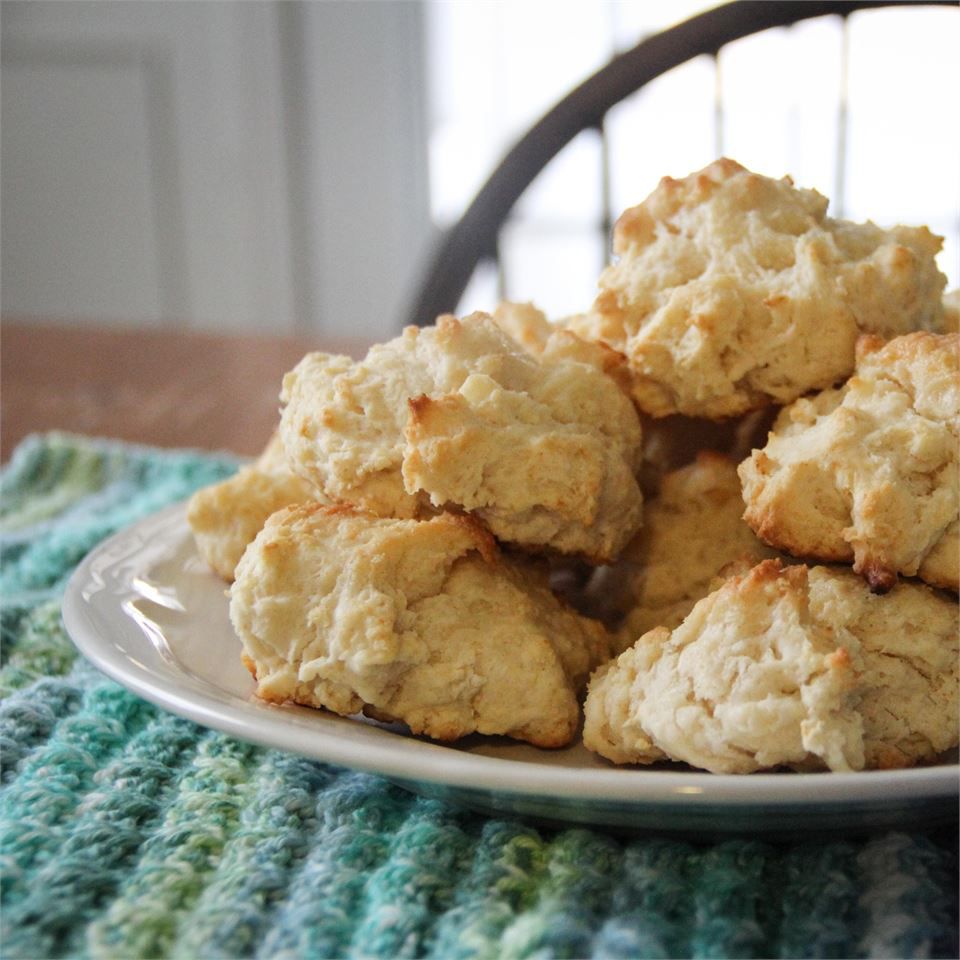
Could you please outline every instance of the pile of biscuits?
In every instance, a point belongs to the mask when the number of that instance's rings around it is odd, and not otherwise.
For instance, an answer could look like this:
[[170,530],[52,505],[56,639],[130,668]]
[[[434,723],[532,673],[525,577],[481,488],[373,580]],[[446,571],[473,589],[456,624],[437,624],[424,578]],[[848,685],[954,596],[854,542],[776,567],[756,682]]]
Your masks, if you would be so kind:
[[616,764],[678,761],[722,774],[774,769],[846,771],[935,761],[958,743],[958,591],[960,580],[960,343],[956,303],[934,261],[942,242],[925,228],[882,228],[827,217],[825,197],[722,159],[680,181],[666,177],[646,201],[622,214],[613,233],[615,262],[601,273],[596,301],[584,313],[551,322],[531,304],[505,303],[458,320],[450,315],[371,348],[365,359],[310,353],[283,380],[278,431],[258,461],[191,498],[187,515],[201,555],[230,586],[230,614],[259,697],[406,724],[411,732],[447,742],[474,733],[512,737],[542,747],[564,746],[581,732],[585,746]]

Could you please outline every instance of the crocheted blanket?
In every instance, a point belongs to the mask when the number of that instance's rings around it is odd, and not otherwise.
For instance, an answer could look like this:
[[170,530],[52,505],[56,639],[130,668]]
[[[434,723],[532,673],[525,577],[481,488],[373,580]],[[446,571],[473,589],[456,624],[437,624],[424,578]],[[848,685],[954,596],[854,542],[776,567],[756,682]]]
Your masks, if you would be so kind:
[[52,435],[29,438],[0,474],[2,657],[0,680],[2,956],[6,957],[562,957],[957,957],[957,833],[890,832],[869,837],[776,844],[729,837],[705,844],[658,838],[621,838],[595,829],[549,830],[517,820],[488,818],[411,795],[381,779],[241,742],[159,710],[102,676],[76,653],[60,622],[60,600],[66,579],[79,560],[106,535],[228,474],[238,466],[233,458]]

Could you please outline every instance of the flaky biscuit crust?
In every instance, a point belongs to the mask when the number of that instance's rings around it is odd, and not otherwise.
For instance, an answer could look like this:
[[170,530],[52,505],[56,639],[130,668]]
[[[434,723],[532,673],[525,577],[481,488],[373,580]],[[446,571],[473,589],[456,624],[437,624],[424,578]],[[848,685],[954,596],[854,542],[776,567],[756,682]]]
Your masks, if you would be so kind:
[[782,569],[776,560],[767,560],[698,602],[683,623],[671,632],[660,626],[644,635],[609,667],[591,680],[585,707],[584,745],[615,762],[648,763],[666,757],[719,773],[746,773],[782,766],[824,765],[834,770],[858,769],[863,766],[862,721],[854,708],[855,671],[846,647],[832,631],[811,618],[806,592],[807,569],[799,566]]
[[353,502],[381,516],[415,517],[450,508],[467,511],[483,522],[499,539],[529,548],[579,554],[600,563],[615,556],[642,521],[642,496],[635,475],[640,460],[641,428],[630,400],[603,367],[606,354],[563,332],[536,357],[509,338],[486,314],[476,314],[461,321],[443,316],[434,328],[408,329],[400,338],[375,348],[359,363],[319,354],[309,356],[284,380],[281,431],[291,464],[335,500]]
[[547,316],[533,304],[504,301],[498,304],[491,315],[493,322],[528,353],[539,359],[556,360],[567,359],[590,365],[610,376],[629,394],[631,380],[625,357],[605,343],[584,339],[570,329],[571,319],[565,318],[555,321],[548,320]]
[[777,553],[759,540],[742,518],[743,504],[736,464],[721,453],[701,452],[694,463],[665,475],[658,495],[646,502],[644,525],[615,564],[602,571],[590,589],[623,614],[615,636],[620,650],[630,647],[640,636],[657,625],[674,629],[689,613],[695,603],[710,592],[713,579],[733,561],[748,561],[748,567]]
[[616,261],[601,274],[598,296],[591,311],[571,321],[572,328],[586,338],[603,341],[627,357],[633,377],[633,394],[641,409],[657,418],[675,413],[721,419],[771,404],[785,404],[813,389],[824,389],[849,375],[854,366],[854,344],[860,331],[892,336],[918,329],[939,329],[942,321],[941,297],[945,281],[934,260],[942,241],[925,228],[896,227],[891,230],[827,218],[827,200],[815,191],[795,188],[790,178],[775,180],[755,174],[724,158],[682,180],[665,178],[646,201],[622,214],[613,233]]
[[901,767],[934,759],[958,741],[958,687],[957,604],[924,585],[901,583],[887,596],[874,596],[857,576],[842,568],[781,567],[777,560],[766,560],[744,575],[733,577],[697,605],[683,624],[672,632],[658,626],[592,677],[585,707],[584,743],[615,763],[650,763],[667,757],[717,772],[742,773],[784,765],[805,769],[824,767],[834,770]]
[[425,496],[406,492],[400,472],[403,455],[402,431],[406,421],[408,398],[433,389],[429,358],[430,339],[411,326],[399,338],[372,347],[363,361],[355,362],[349,357],[322,353],[308,353],[282,381],[280,434],[292,468],[336,502],[352,502],[378,515],[406,518],[424,514]]
[[859,679],[860,697],[857,708],[864,720],[865,765],[869,768],[899,768],[930,761],[958,744],[960,673],[958,669],[958,605],[924,585],[902,582],[885,596],[874,595],[858,578],[839,568],[813,567],[808,578],[811,615],[825,625],[840,624],[860,643],[863,671]]
[[578,692],[593,668],[609,654],[608,638],[600,625],[579,616],[555,599],[540,568],[501,556],[488,532],[469,517],[445,514],[428,521],[381,519],[343,505],[325,508],[306,506],[275,513],[241,560],[230,598],[231,619],[255,672],[259,697],[280,702],[288,700],[348,715],[362,710],[377,718],[403,721],[414,732],[449,741],[475,732],[506,735],[548,748],[563,745],[573,737],[579,718]]
[[939,335],[920,332],[884,342],[874,337],[860,338],[856,373],[843,388],[799,400],[781,413],[764,449],[755,451],[739,468],[746,505],[745,520],[766,543],[795,555],[829,561],[850,562],[878,590],[889,589],[898,574],[920,577],[932,585],[957,590],[960,565],[958,546],[960,415],[960,334]]
[[276,432],[258,459],[242,468],[232,477],[197,491],[187,503],[187,517],[199,554],[218,575],[230,582],[233,578],[235,568],[245,548],[254,538],[272,513],[288,505],[323,500],[323,496],[306,481],[287,467],[279,437]]

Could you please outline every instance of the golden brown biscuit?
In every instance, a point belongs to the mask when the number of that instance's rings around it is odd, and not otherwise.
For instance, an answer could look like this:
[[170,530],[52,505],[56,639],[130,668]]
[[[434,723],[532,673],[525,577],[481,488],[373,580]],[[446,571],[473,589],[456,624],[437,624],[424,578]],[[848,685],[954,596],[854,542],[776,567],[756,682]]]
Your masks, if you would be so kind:
[[698,600],[710,593],[712,580],[732,561],[748,560],[748,567],[777,553],[759,540],[742,519],[743,503],[735,462],[720,454],[702,451],[694,463],[665,475],[658,496],[646,502],[644,525],[615,564],[598,572],[589,593],[610,610],[622,614],[616,633],[617,647],[621,650],[632,645],[640,636],[657,625],[672,629],[680,624]]
[[624,212],[616,224],[613,247],[618,260],[602,273],[599,293],[591,311],[570,321],[572,329],[586,338],[606,343],[626,356],[634,379],[633,394],[641,409],[657,418],[675,413],[721,419],[771,404],[785,404],[811,390],[826,388],[848,376],[853,369],[855,340],[862,331],[892,336],[918,329],[939,329],[942,321],[941,296],[945,282],[934,261],[942,241],[925,228],[895,227],[891,230],[826,217],[827,200],[815,191],[795,188],[790,178],[775,180],[755,174],[724,158],[680,181],[665,177],[645,202]]
[[608,639],[601,625],[577,616],[550,593],[544,568],[502,556],[488,533],[471,518],[446,514],[427,521],[376,518],[343,505],[334,507],[300,506],[274,514],[241,560],[231,592],[230,615],[256,677],[258,696],[271,701],[292,701],[348,715],[364,710],[377,718],[403,721],[414,732],[447,741],[475,732],[505,735],[547,747],[563,746],[574,735],[579,717],[578,693],[592,669],[609,654]]
[[284,506],[323,499],[319,493],[287,467],[279,437],[275,433],[259,458],[226,480],[199,490],[188,501],[187,518],[200,554],[212,569],[225,580],[232,581],[235,567],[245,548],[254,538],[271,514]]
[[887,596],[872,595],[860,579],[843,568],[782,567],[777,560],[766,560],[744,575],[733,577],[699,603],[677,629],[656,628],[592,677],[585,707],[584,745],[616,763],[650,763],[667,757],[720,773],[744,773],[781,766],[838,770],[905,766],[932,759],[958,743],[957,605],[924,585],[901,583]]
[[889,589],[898,573],[919,577],[936,586],[957,590],[960,564],[958,549],[958,447],[960,443],[960,334],[914,333],[885,342],[870,336],[859,341],[856,375],[842,388],[797,401],[781,413],[766,445],[739,466],[746,506],[745,520],[766,543],[797,556],[854,564],[876,590]]
[[862,721],[855,709],[855,669],[847,650],[833,630],[812,619],[806,600],[806,569],[799,566],[782,570],[777,560],[767,560],[698,602],[683,623],[672,631],[660,626],[645,634],[609,666],[592,677],[585,706],[584,745],[617,763],[649,763],[666,757],[719,773],[747,773],[780,766],[805,766],[817,761],[834,770],[859,769],[863,764]]
[[334,502],[352,502],[381,516],[412,517],[425,514],[426,496],[405,490],[400,470],[403,456],[402,432],[407,418],[407,399],[434,388],[429,359],[432,336],[422,336],[417,328],[407,328],[401,337],[372,347],[363,361],[355,362],[350,357],[311,352],[283,379],[280,433],[291,467]]
[[545,314],[530,302],[501,301],[495,308],[491,316],[496,325],[527,352],[533,356],[541,357],[556,333],[562,328],[548,320]]
[[567,359],[590,365],[612,377],[629,395],[631,380],[624,356],[603,343],[584,339],[570,329],[570,318],[553,321],[548,320],[545,314],[531,303],[518,303],[505,301],[498,304],[491,316],[494,323],[528,353],[538,359],[556,360]]
[[839,568],[813,567],[809,575],[810,614],[823,625],[839,624],[860,642],[863,663],[858,710],[864,720],[865,767],[872,768],[898,768],[932,760],[958,743],[958,604],[922,585],[904,582],[884,597],[871,593],[858,578]]
[[[291,464],[335,500],[352,501],[381,516],[413,517],[444,509],[465,510],[480,520],[501,540],[528,548],[582,555],[599,563],[614,557],[641,523],[642,496],[634,474],[639,463],[641,440],[640,422],[630,401],[600,365],[577,358],[581,348],[569,334],[537,359],[514,342],[484,313],[461,320],[443,316],[434,328],[408,328],[400,338],[373,348],[361,363],[319,354],[309,355],[284,381],[281,432]],[[589,347],[590,357],[602,353]]]

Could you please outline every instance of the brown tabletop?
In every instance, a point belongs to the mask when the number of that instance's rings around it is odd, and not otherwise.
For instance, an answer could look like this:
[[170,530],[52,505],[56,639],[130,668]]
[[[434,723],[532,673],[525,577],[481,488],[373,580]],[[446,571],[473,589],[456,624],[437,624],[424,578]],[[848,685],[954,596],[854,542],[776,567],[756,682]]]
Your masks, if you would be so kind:
[[327,339],[312,341],[256,336],[215,335],[181,331],[119,330],[3,320],[0,332],[0,456],[5,462],[18,442],[31,432],[60,430],[169,447],[188,447],[253,455],[261,450],[277,422],[280,379],[309,349],[362,355],[368,345],[357,341]]

